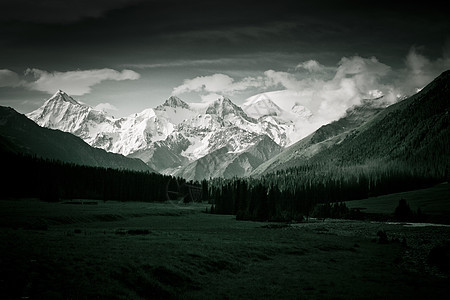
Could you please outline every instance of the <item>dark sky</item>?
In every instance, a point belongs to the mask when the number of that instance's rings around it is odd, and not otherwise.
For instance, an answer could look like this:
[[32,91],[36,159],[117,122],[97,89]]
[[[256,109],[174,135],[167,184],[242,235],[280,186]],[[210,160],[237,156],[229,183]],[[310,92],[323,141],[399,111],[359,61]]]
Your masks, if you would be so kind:
[[[237,82],[246,77],[256,78],[268,70],[292,73],[298,64],[310,60],[318,61],[322,66],[336,68],[342,57],[374,57],[394,70],[402,70],[412,47],[431,63],[445,60],[450,30],[448,9],[428,1],[419,6],[411,2],[385,1],[294,1],[281,0],[268,2],[232,1],[154,1],[97,0],[63,1],[1,0],[0,5],[0,71],[0,81],[0,105],[10,105],[26,113],[40,105],[53,88],[55,76],[88,86],[88,90],[74,88],[72,94],[92,105],[109,102],[125,114],[158,105],[186,80],[201,76],[225,74]],[[238,102],[261,90],[254,87],[231,92]],[[187,92],[185,96],[188,100],[196,101],[195,94]],[[123,69],[135,71],[132,75],[123,73]],[[74,71],[87,71],[78,74]]]

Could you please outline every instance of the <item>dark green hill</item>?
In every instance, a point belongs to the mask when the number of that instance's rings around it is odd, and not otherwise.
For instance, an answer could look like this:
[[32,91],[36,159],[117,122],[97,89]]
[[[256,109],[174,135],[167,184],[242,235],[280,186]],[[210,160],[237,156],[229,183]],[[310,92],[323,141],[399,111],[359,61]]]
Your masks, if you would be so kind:
[[138,159],[127,158],[122,155],[107,152],[101,149],[91,147],[82,140],[74,135],[57,130],[48,129],[39,126],[25,116],[16,112],[13,108],[0,107],[0,153],[13,153],[37,156],[46,159],[58,160],[64,162],[80,165],[109,168],[122,169],[126,169],[138,171],[153,171],[144,163]]
[[448,168],[450,160],[450,71],[446,71],[437,78],[419,93],[399,103],[390,106],[355,130],[342,142],[319,153],[311,159],[312,162],[327,161],[332,161],[339,165],[345,165],[364,164],[371,161],[400,161],[412,164],[426,165],[433,169]]

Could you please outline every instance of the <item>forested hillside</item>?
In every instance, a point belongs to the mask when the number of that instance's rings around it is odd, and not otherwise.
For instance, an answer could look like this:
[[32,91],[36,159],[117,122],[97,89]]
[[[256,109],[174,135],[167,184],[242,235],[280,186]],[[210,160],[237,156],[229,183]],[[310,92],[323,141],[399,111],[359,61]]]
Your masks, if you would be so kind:
[[304,157],[291,162],[292,167],[249,179],[217,180],[210,182],[209,195],[215,204],[212,209],[218,213],[236,214],[239,219],[269,220],[285,220],[300,219],[310,214],[317,203],[335,202],[366,198],[372,196],[416,189],[449,180],[450,150],[450,118],[449,114],[450,92],[450,71],[447,71],[416,95],[387,108],[355,129],[340,142],[309,157]]
[[50,202],[75,199],[86,199],[153,202],[161,202],[169,200],[176,200],[191,201],[189,193],[183,190],[186,183],[182,178],[176,178],[147,171],[146,172],[95,167],[77,165],[20,154],[4,153],[0,158],[3,174],[8,174],[2,178],[2,197],[20,198],[25,197],[37,198]]
[[374,118],[357,129],[341,143],[322,152],[312,158],[310,162],[332,161],[337,164],[363,164],[369,160],[400,161],[415,165],[424,165],[438,172],[445,172],[445,168],[448,168],[450,160],[450,71],[447,71],[417,94],[401,102],[387,108]]

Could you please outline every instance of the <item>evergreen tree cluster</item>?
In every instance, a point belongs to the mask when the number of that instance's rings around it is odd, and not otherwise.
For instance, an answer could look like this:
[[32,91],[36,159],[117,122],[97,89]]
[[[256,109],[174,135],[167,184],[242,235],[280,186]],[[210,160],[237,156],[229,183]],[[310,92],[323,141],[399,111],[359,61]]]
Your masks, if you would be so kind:
[[4,153],[1,157],[2,172],[5,176],[2,183],[4,197],[36,197],[46,201],[57,201],[61,199],[89,199],[106,200],[157,202],[175,199],[173,193],[179,194],[179,187],[186,183],[183,179],[154,173],[95,167],[83,166],[18,154]]
[[394,219],[401,222],[422,222],[426,220],[427,218],[426,214],[424,214],[420,208],[420,207],[416,210],[418,211],[413,211],[408,204],[405,199],[401,199],[399,202],[398,206],[395,208],[394,213]]
[[[257,178],[214,179],[209,182],[208,197],[213,205],[213,212],[221,214],[234,214],[239,220],[282,221],[301,220],[310,216],[318,204],[326,204],[366,198],[370,196],[375,196],[411,190],[429,186],[445,180],[447,172],[438,173],[424,165],[418,165],[414,166],[400,162],[383,162],[379,161],[361,165],[340,167],[327,163],[306,165],[276,172]],[[345,207],[332,205],[328,206],[322,206],[322,210],[329,208],[329,213],[324,213],[324,217],[331,217],[335,215],[344,216],[347,212]]]

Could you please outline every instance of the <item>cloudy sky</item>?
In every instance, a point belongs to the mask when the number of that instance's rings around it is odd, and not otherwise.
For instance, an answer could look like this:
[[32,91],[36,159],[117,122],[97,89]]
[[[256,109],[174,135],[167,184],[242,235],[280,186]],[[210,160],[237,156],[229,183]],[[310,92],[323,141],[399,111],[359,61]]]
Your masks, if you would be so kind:
[[90,0],[68,1],[2,0],[0,4],[0,105],[10,106],[23,113],[34,110],[59,89],[90,105],[110,110],[115,116],[123,116],[156,106],[173,94],[189,102],[208,101],[224,94],[240,105],[251,95],[276,91],[298,96],[300,102],[324,111],[341,111],[365,98],[375,98],[382,94],[393,101],[398,95],[414,93],[443,71],[450,68],[450,24],[446,8],[428,1],[417,7],[412,2],[386,1],[254,1]]

